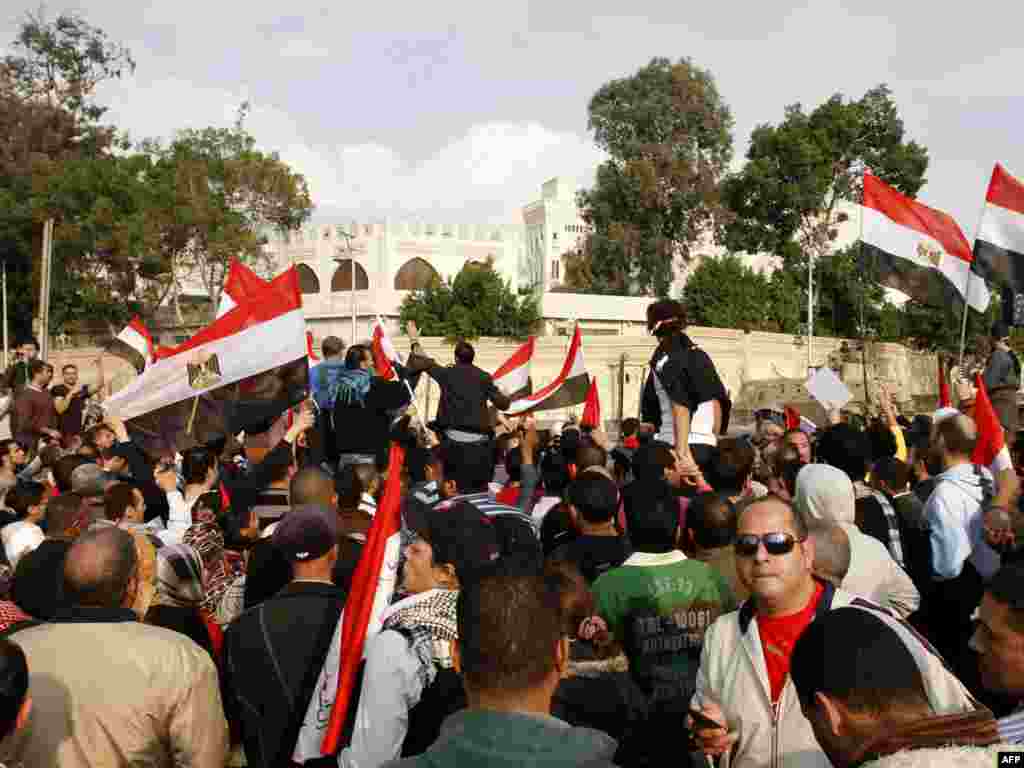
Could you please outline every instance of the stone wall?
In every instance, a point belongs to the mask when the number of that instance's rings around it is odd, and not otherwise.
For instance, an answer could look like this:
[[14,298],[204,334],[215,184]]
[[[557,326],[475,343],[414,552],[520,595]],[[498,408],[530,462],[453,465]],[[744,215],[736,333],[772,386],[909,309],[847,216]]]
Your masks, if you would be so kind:
[[[711,356],[733,398],[736,421],[745,422],[754,409],[773,404],[796,403],[811,419],[822,416],[803,388],[807,363],[807,349],[790,335],[707,328],[690,328],[689,335]],[[583,334],[583,353],[591,374],[597,377],[603,417],[607,421],[638,414],[641,388],[654,347],[654,338],[636,335],[591,335]],[[877,382],[888,382],[898,402],[908,404],[910,410],[933,408],[937,397],[935,357],[916,353],[896,344],[871,344],[868,356],[868,374],[874,399]],[[833,364],[858,401],[863,399],[863,374],[858,351],[852,360],[839,361],[842,339],[818,338],[814,339],[814,365]],[[561,368],[570,340],[569,336],[537,337],[532,372],[535,388],[552,380]],[[96,379],[95,359],[101,350],[97,348],[55,350],[50,356],[57,369],[67,361],[78,364],[83,382],[92,383]],[[481,339],[476,342],[477,365],[492,372],[512,354],[519,344],[493,339]],[[103,358],[108,378],[117,390],[131,380],[135,373],[127,363],[109,355]],[[437,410],[438,386],[424,377],[416,393],[420,409],[431,418]],[[444,365],[453,360],[453,347],[442,340],[432,338],[423,340],[424,351]],[[583,407],[544,414],[543,421],[562,419],[574,412],[579,415]],[[408,353],[408,338],[396,337],[395,346],[403,354]]]

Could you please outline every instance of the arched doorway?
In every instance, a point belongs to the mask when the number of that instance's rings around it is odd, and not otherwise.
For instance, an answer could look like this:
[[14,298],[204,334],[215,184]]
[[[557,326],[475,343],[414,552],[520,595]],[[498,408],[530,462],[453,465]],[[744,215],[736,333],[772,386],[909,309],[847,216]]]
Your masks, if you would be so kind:
[[369,286],[368,276],[364,268],[359,264],[349,259],[340,262],[338,267],[335,271],[331,283],[331,292],[338,292],[349,291],[353,290],[352,279],[352,270],[354,264],[355,272],[355,290],[368,290]]
[[320,282],[315,272],[307,264],[298,264],[296,266],[299,282],[300,292],[305,295],[312,294],[318,294],[320,291]]
[[394,286],[396,290],[412,291],[426,289],[435,281],[439,281],[440,277],[436,270],[424,259],[416,257],[407,261],[398,271],[395,277]]

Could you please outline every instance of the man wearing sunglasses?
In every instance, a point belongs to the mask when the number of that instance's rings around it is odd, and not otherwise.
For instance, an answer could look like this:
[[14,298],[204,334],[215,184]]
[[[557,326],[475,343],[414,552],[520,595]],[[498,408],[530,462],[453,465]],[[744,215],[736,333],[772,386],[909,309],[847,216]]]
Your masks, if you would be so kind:
[[752,596],[737,611],[723,616],[710,627],[705,637],[693,706],[722,726],[717,729],[696,727],[695,738],[698,748],[710,756],[731,753],[730,766],[772,765],[828,768],[829,764],[803,714],[789,675],[790,654],[799,636],[818,614],[853,602],[858,598],[814,577],[815,548],[805,522],[788,502],[772,496],[752,502],[738,513],[735,549],[737,576]]

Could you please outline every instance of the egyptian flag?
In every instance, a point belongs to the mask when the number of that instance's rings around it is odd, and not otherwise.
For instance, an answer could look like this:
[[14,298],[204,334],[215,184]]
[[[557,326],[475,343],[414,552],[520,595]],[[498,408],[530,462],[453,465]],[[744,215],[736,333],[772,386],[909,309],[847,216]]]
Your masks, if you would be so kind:
[[902,292],[925,305],[949,307],[966,298],[969,305],[981,313],[987,309],[990,297],[985,281],[977,274],[972,275],[973,254],[959,226],[948,214],[929,207],[896,191],[871,174],[865,174],[863,184],[862,226],[863,266],[877,274],[878,283]]
[[216,317],[218,319],[226,314],[236,306],[257,295],[268,283],[257,275],[254,271],[236,258],[233,258],[230,263],[228,273],[223,286]]
[[[104,403],[108,413],[129,420],[152,450],[177,449],[240,431],[255,434],[265,431],[286,410],[304,397],[308,386],[307,344],[297,272],[293,266],[182,344],[168,349],[137,378]],[[188,424],[193,421],[203,427],[189,435]],[[190,415],[195,403],[196,417]]]
[[1024,183],[1013,177],[1001,165],[995,164],[986,197],[986,201],[974,247],[975,269],[988,280],[1004,283],[1007,293],[1004,298],[1004,314],[1007,320],[1016,326],[1024,325]]
[[983,382],[982,377],[979,373],[974,379],[977,390],[974,415],[978,437],[972,458],[973,463],[988,467],[994,474],[1012,467],[1012,461],[1005,440],[1004,430],[992,405]]
[[313,335],[312,331],[306,330],[307,353],[307,357],[310,363],[311,364],[320,362],[320,358],[315,354]]
[[401,363],[401,359],[394,347],[380,319],[378,317],[373,329],[371,348],[375,371],[378,376],[386,380],[396,380],[398,376],[393,366],[395,362]]
[[794,407],[785,405],[784,410],[785,426],[787,430],[798,429],[806,434],[811,435],[816,432],[817,427],[813,421],[803,415]]
[[367,535],[367,539],[353,577],[347,600],[307,709],[291,759],[298,764],[336,752],[339,748],[343,729],[350,708],[358,703],[357,672],[364,655],[367,642],[380,632],[385,614],[395,591],[401,545],[402,468],[404,463],[404,449],[396,442],[392,442],[388,464],[389,470],[382,499]]
[[112,339],[105,352],[121,357],[130,363],[138,373],[142,373],[154,358],[154,345],[151,335],[139,317],[135,315],[120,333]]
[[536,392],[514,400],[506,412],[511,415],[518,415],[530,412],[570,407],[584,402],[590,385],[590,380],[583,356],[580,328],[577,324],[563,367],[555,380]]
[[596,377],[591,376],[590,382],[590,386],[586,394],[583,411],[580,422],[580,427],[588,427],[596,429],[600,429],[602,425],[601,416],[601,411],[598,391]]
[[495,385],[513,400],[530,394],[532,390],[531,368],[535,345],[535,338],[531,336],[528,341],[519,347],[506,362],[495,371],[492,377]]

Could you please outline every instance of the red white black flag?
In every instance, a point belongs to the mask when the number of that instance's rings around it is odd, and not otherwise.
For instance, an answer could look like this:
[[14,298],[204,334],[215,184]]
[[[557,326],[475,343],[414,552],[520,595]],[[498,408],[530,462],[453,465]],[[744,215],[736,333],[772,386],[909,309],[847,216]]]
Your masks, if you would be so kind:
[[1009,289],[1009,307],[1004,306],[1004,315],[1016,325],[1024,325],[1024,183],[1010,175],[1000,164],[995,165],[987,192],[985,206],[974,246],[975,268],[984,278],[1002,283]]

